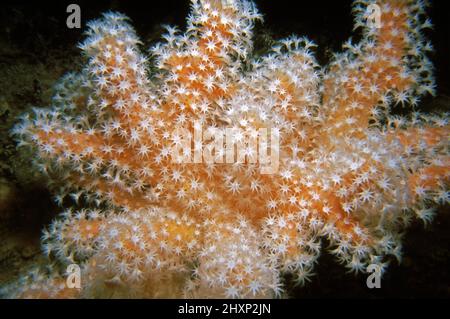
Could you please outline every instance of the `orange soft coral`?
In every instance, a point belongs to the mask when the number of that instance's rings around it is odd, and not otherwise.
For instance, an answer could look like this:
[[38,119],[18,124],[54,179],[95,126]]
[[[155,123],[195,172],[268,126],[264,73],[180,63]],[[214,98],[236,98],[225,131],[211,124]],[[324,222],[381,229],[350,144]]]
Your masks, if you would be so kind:
[[[415,215],[427,221],[433,216],[429,208],[436,203],[447,203],[449,174],[448,135],[450,130],[445,116],[426,116],[415,113],[409,118],[394,117],[388,113],[392,103],[416,105],[420,96],[434,90],[431,66],[425,54],[429,46],[422,38],[420,17],[424,9],[421,1],[355,1],[356,26],[363,26],[363,37],[359,44],[346,43],[344,53],[336,54],[332,63],[323,71],[316,63],[310,48],[315,46],[306,39],[293,37],[279,42],[268,55],[253,60],[251,38],[254,21],[260,17],[251,1],[193,0],[186,33],[182,34],[169,26],[164,42],[152,47],[152,60],[158,72],[148,75],[146,57],[140,53],[136,35],[124,16],[110,12],[89,24],[88,37],[81,46],[86,58],[86,66],[80,73],[66,75],[57,85],[53,108],[36,110],[15,127],[14,132],[21,144],[30,145],[37,155],[36,166],[48,175],[59,203],[67,205],[70,199],[83,209],[68,210],[43,233],[44,250],[62,266],[73,263],[81,264],[83,285],[71,296],[86,297],[270,297],[282,295],[281,275],[290,272],[301,285],[309,280],[321,249],[321,238],[327,238],[332,247],[331,252],[352,271],[366,271],[367,264],[377,264],[384,270],[387,255],[401,256],[400,235]],[[195,132],[200,126],[205,131],[235,129],[234,143],[245,137],[258,136],[261,128],[277,139],[259,145],[245,144],[245,160],[228,164],[221,152],[210,143],[205,148],[213,152],[214,162],[204,161],[200,152],[194,161],[173,160],[182,136],[174,132]],[[30,286],[26,284],[12,289],[11,295],[26,297],[35,296],[66,297],[66,290],[55,284],[62,278],[56,269]],[[277,170],[268,174],[261,172],[261,162],[251,161],[252,155],[262,151],[277,155]],[[366,7],[371,4],[379,5],[380,26],[366,26]],[[194,154],[202,149],[193,143]]]

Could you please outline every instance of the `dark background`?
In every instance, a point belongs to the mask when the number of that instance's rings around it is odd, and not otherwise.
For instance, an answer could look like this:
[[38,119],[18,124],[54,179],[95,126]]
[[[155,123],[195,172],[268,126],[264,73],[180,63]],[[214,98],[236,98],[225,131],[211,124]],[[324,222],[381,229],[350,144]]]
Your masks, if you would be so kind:
[[[189,8],[189,2],[172,0],[144,1],[132,1],[107,0],[91,1],[72,0],[68,1],[5,1],[0,4],[0,69],[23,58],[28,63],[48,64],[48,60],[56,55],[73,56],[74,60],[80,55],[76,46],[83,38],[82,34],[87,21],[99,17],[102,12],[110,10],[119,11],[129,16],[135,29],[147,47],[158,38],[161,32],[161,24],[179,25],[183,29]],[[450,231],[450,219],[447,213],[449,207],[442,207],[432,226],[425,227],[418,222],[410,228],[404,242],[404,260],[400,266],[393,260],[380,290],[369,290],[365,284],[365,276],[354,276],[346,273],[344,267],[337,265],[329,255],[323,254],[316,269],[317,273],[310,284],[302,288],[291,287],[292,297],[366,297],[370,298],[389,297],[450,297]],[[327,63],[331,52],[339,51],[343,42],[352,35],[351,0],[298,0],[294,1],[280,0],[256,0],[257,7],[264,16],[264,24],[258,24],[255,34],[260,40],[267,36],[281,38],[291,34],[304,35],[318,43],[317,57],[323,66]],[[432,57],[436,70],[438,89],[438,99],[449,101],[450,90],[450,12],[446,7],[447,0],[433,0],[429,13],[436,28],[427,34],[436,49]],[[82,22],[82,29],[67,29],[66,24],[66,8],[69,3],[77,3],[81,6]],[[42,205],[49,202],[48,195],[45,191],[36,200]],[[37,219],[35,229],[41,229],[50,217]],[[447,112],[450,108],[448,102],[444,107]],[[8,50],[2,50],[2,46],[8,46]]]

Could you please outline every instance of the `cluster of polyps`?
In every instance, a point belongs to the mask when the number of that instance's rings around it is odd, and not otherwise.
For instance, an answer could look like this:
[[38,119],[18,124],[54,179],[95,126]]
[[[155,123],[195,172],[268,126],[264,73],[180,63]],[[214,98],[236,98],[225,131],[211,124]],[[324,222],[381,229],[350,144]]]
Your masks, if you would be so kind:
[[[420,21],[424,14],[423,1],[355,1],[356,26],[363,28],[363,38],[359,44],[346,43],[344,52],[336,55],[328,67],[321,69],[314,60],[311,41],[294,37],[281,41],[265,56],[253,59],[251,38],[254,21],[260,17],[251,1],[193,1],[185,34],[169,27],[164,42],[151,48],[154,71],[151,75],[147,70],[148,59],[139,51],[139,40],[123,15],[109,13],[89,24],[88,37],[81,46],[87,63],[81,72],[65,76],[57,85],[53,107],[25,115],[13,131],[21,145],[29,145],[35,153],[35,166],[48,175],[58,203],[76,207],[65,211],[43,234],[43,249],[57,265],[45,274],[36,275],[10,291],[14,296],[86,297],[109,296],[271,297],[283,294],[282,274],[292,274],[300,285],[309,280],[322,247],[321,239],[326,238],[334,255],[352,271],[364,271],[370,263],[384,270],[391,255],[401,258],[401,234],[415,215],[427,222],[431,219],[433,204],[448,202],[449,161],[448,148],[449,127],[445,115],[427,116],[415,112],[409,117],[394,117],[388,112],[394,103],[416,105],[423,94],[434,91],[431,66],[425,55],[431,46],[423,41],[422,32],[430,23]],[[279,169],[272,174],[261,174],[261,163],[248,161],[187,163],[171,160],[179,139],[172,133],[181,127],[193,133],[195,122],[207,130],[232,128],[248,134],[263,129],[276,132],[279,139]],[[62,285],[65,265],[77,262],[81,267],[81,290],[68,290]],[[366,8],[374,3],[380,7],[379,26],[365,26]]]

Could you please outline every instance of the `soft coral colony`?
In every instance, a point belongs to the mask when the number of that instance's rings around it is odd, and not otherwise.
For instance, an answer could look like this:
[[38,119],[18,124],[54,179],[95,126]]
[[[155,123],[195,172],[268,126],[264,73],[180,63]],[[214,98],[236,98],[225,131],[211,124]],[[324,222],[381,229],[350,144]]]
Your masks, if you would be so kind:
[[[268,54],[258,58],[252,56],[252,31],[255,21],[261,18],[252,2],[243,0],[223,1],[193,0],[185,34],[169,26],[162,42],[151,49],[152,74],[147,69],[148,60],[139,50],[139,40],[124,15],[109,13],[88,24],[87,39],[80,45],[86,62],[81,72],[68,74],[57,84],[52,108],[35,108],[33,114],[26,114],[13,131],[19,143],[34,150],[34,165],[47,175],[58,202],[63,206],[72,203],[42,234],[43,249],[50,259],[49,266],[33,271],[7,290],[12,297],[275,297],[284,295],[283,276],[290,273],[299,285],[310,280],[321,249],[327,249],[351,271],[365,272],[369,264],[377,264],[383,272],[391,256],[401,259],[401,235],[416,216],[428,223],[433,217],[433,206],[448,203],[449,160],[447,115],[424,115],[414,110],[421,97],[435,90],[430,62],[425,55],[432,47],[423,38],[423,29],[430,26],[423,1],[354,1],[356,27],[362,29],[362,40],[354,45],[349,41],[325,69],[318,66],[311,51],[314,45],[305,38],[290,37],[277,43]],[[191,130],[198,122],[205,128],[239,128],[248,135],[263,127],[279,135],[279,170],[273,174],[261,174],[258,163],[178,163],[171,159],[173,146],[180,141],[172,132],[181,127]],[[66,266],[74,263],[81,266],[81,290],[66,287]],[[367,7],[375,2],[381,10],[380,27],[367,25]],[[411,115],[402,117],[389,114],[392,106],[398,104],[411,105]]]

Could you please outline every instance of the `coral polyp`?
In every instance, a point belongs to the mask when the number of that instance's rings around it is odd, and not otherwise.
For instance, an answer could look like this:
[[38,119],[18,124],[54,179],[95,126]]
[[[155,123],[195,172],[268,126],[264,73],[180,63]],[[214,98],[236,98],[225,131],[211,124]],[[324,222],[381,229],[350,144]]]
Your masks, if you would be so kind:
[[[42,234],[42,246],[51,266],[38,268],[7,289],[10,296],[25,298],[159,297],[268,298],[286,296],[282,276],[289,273],[297,284],[303,285],[312,280],[319,255],[326,249],[351,271],[364,273],[373,264],[383,274],[392,256],[400,261],[402,256],[401,236],[416,217],[427,223],[433,219],[433,207],[449,202],[448,184],[450,168],[448,114],[426,115],[417,110],[421,97],[435,92],[433,66],[426,56],[432,46],[424,39],[423,30],[430,26],[423,1],[361,0],[354,2],[355,27],[363,34],[359,43],[347,42],[326,67],[320,67],[314,56],[315,44],[305,38],[291,37],[277,42],[268,53],[259,57],[253,54],[252,32],[255,22],[262,19],[253,2],[242,0],[192,0],[185,32],[169,26],[162,42],[153,46],[148,56],[142,53],[139,40],[125,15],[110,12],[88,24],[87,37],[80,46],[85,63],[81,71],[67,74],[56,84],[53,105],[24,115],[12,131],[18,143],[33,154],[33,165],[48,177],[49,186],[64,211]],[[179,158],[180,132],[197,132],[200,126],[205,141],[217,130],[237,132],[225,144],[235,143],[244,155],[232,164],[224,158],[229,154],[210,141],[200,152],[196,144]],[[72,264],[80,265],[82,286],[76,290],[67,286],[65,268]],[[276,170],[269,172],[262,170],[264,164],[252,158],[266,151],[277,159]],[[248,142],[262,131],[277,137],[258,144]],[[397,104],[412,108],[407,116],[392,115],[391,110]],[[370,10],[374,6],[379,9],[379,23],[368,23]],[[198,151],[200,160],[182,160]],[[214,157],[214,161],[206,160],[205,148]]]

